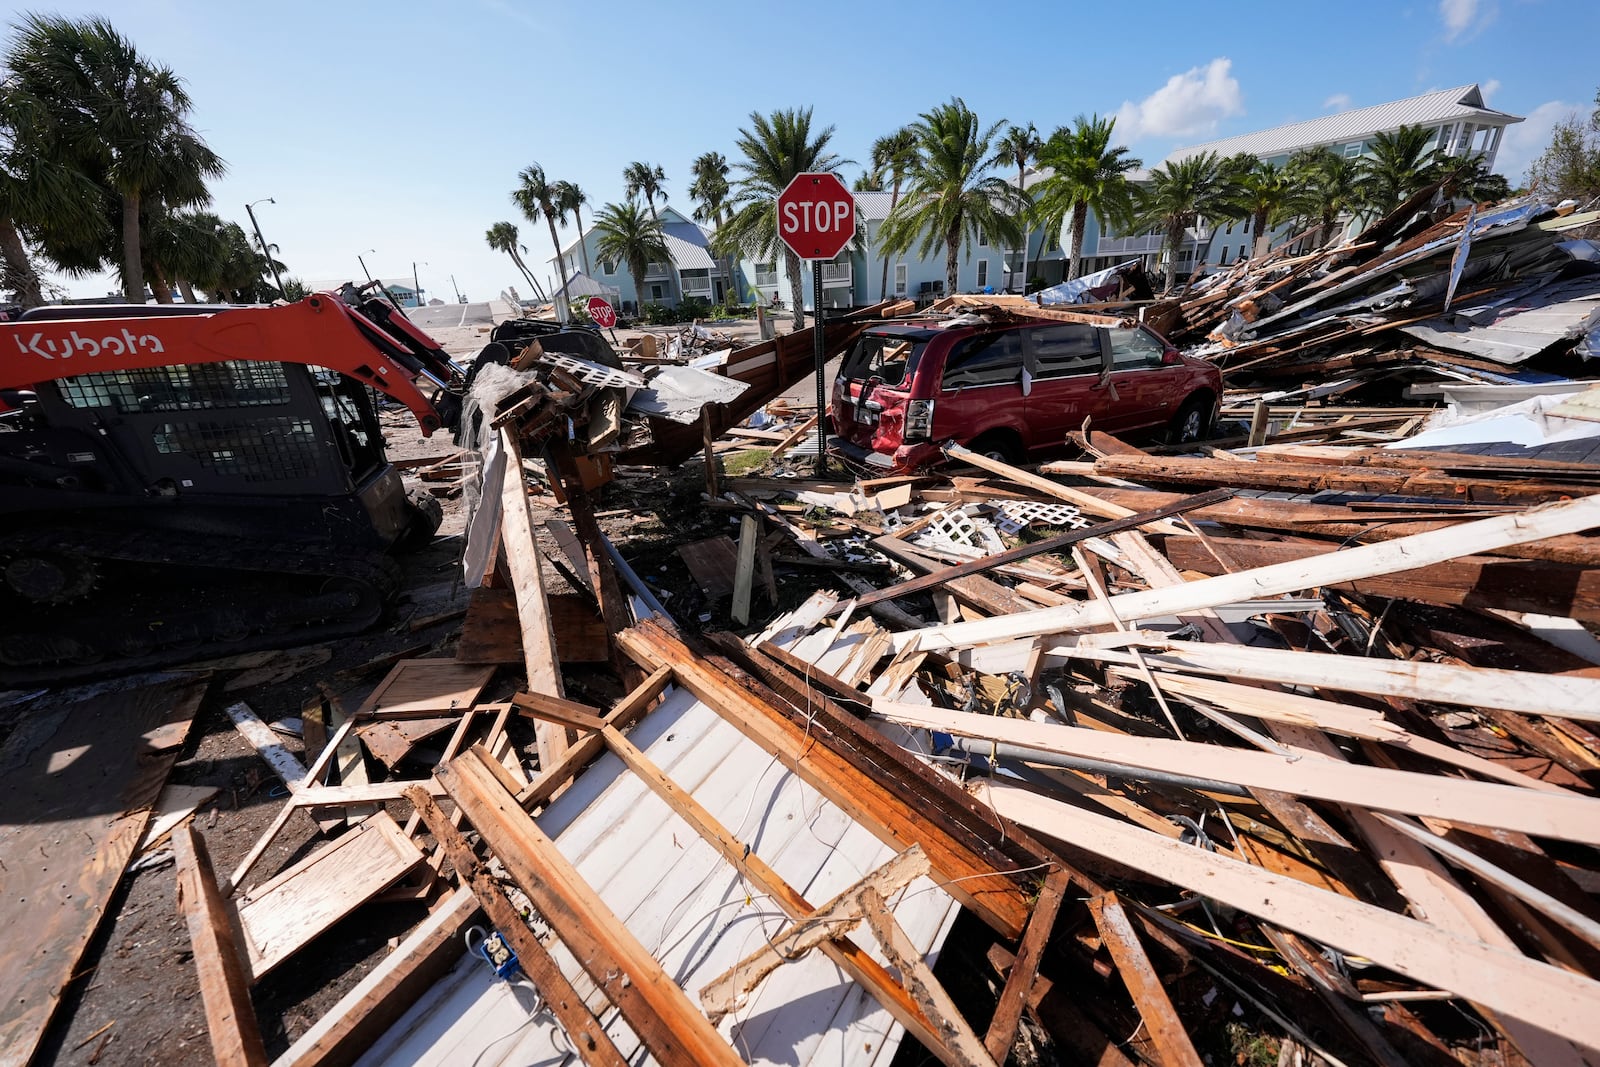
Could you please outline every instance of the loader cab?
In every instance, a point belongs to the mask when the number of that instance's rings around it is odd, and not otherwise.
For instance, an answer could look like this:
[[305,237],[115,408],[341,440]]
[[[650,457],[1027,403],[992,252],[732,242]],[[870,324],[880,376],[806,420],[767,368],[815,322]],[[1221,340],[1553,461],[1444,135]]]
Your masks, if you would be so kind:
[[[0,483],[20,511],[126,507],[138,502],[168,501],[183,521],[220,529],[235,521],[258,536],[280,530],[290,539],[315,533],[348,544],[390,543],[401,534],[408,520],[403,484],[386,457],[374,401],[367,386],[329,369],[274,361],[183,362],[183,353],[174,353],[174,363],[156,367],[97,370],[84,358],[85,373],[39,383],[26,403],[5,418],[15,432],[0,434]],[[130,318],[217,313],[223,305],[40,307],[20,320]]]

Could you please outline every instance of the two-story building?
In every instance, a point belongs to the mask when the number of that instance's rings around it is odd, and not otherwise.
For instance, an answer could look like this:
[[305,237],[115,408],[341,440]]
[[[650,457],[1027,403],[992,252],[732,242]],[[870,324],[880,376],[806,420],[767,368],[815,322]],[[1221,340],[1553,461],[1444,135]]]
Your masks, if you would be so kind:
[[[644,304],[652,303],[673,306],[686,299],[698,298],[712,304],[722,303],[726,297],[729,281],[724,276],[724,266],[710,251],[710,232],[669,205],[658,209],[669,261],[650,263],[642,280],[644,293],[636,293],[632,276],[626,264],[599,255],[599,233],[591,227],[582,236],[583,251],[577,239],[561,250],[564,275],[571,277],[583,271],[585,250],[592,279],[617,291],[623,308],[633,313]],[[738,264],[735,260],[731,282],[735,290],[748,290],[737,276]],[[549,260],[552,275],[556,270],[556,259]]]

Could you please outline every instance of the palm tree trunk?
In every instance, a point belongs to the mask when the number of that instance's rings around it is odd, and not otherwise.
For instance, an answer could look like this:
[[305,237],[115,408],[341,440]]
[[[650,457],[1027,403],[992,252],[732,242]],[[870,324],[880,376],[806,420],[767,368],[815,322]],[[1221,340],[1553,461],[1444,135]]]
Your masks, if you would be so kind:
[[152,262],[150,266],[150,287],[155,300],[159,304],[174,304],[174,296],[171,284],[167,281],[165,273],[159,263]]
[[958,290],[958,250],[960,238],[960,228],[957,224],[946,233],[946,296],[954,295]]
[[187,279],[179,278],[177,284],[186,304],[193,304],[199,302],[191,282]]
[[1253,214],[1252,220],[1254,237],[1252,238],[1250,259],[1254,259],[1256,247],[1263,239],[1267,221],[1267,211],[1258,211]]
[[124,296],[129,303],[145,304],[145,290],[140,243],[140,197],[136,194],[125,194],[123,198],[122,216],[123,270]]
[[1024,279],[1020,290],[1025,296],[1027,287],[1027,281],[1026,270],[1028,258],[1028,252],[1031,242],[1031,218],[1028,218],[1030,204],[1026,203],[1024,187],[1025,175],[1025,169],[1023,161],[1019,159],[1019,171],[1018,196],[1024,198],[1023,217],[1026,221],[1023,230],[1023,243],[1021,251],[1021,264],[1024,269]]
[[1168,255],[1166,269],[1166,278],[1165,291],[1170,292],[1176,288],[1177,274],[1177,254],[1182,240],[1185,227],[1181,222],[1168,225],[1167,246]]
[[513,246],[508,251],[515,264],[533,289],[530,295],[542,301],[546,299],[543,288],[539,284],[536,278],[515,249]]
[[1072,211],[1072,223],[1073,227],[1069,274],[1068,280],[1077,279],[1080,275],[1082,259],[1082,248],[1088,211],[1088,202],[1080,201],[1074,204]]
[[[565,270],[565,262],[560,248],[553,216],[546,214],[546,219],[555,252],[557,274],[561,283],[562,299],[570,301],[570,294],[566,292],[568,282]],[[557,322],[565,321],[565,314],[562,309],[557,308]],[[555,294],[551,294],[552,301]]]
[[630,268],[630,275],[636,292],[635,307],[635,314],[642,319],[642,311],[644,303],[643,272]]
[[[889,251],[885,248],[884,257],[882,283],[880,287],[880,302],[886,299],[887,286],[891,257]],[[897,170],[893,176],[892,186],[890,215],[897,206],[899,197],[901,180]]]
[[790,281],[792,298],[792,323],[795,330],[804,329],[805,323],[804,296],[801,259],[792,252],[785,250],[786,273]]
[[592,278],[589,258],[587,252],[587,246],[581,219],[581,207],[574,205],[575,222],[579,235],[579,245],[584,274]]
[[20,234],[11,218],[0,215],[0,263],[3,267],[5,286],[15,291],[18,299],[25,309],[39,306],[44,303],[39,276],[33,267]]

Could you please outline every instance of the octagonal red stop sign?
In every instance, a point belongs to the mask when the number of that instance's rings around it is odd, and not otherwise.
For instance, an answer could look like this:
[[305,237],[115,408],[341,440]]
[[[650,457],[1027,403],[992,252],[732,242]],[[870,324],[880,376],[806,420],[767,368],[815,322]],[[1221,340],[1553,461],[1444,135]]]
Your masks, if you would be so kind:
[[617,321],[615,310],[609,302],[598,296],[593,296],[588,301],[586,306],[591,319],[597,326],[608,329],[614,327]]
[[795,176],[777,199],[778,233],[783,242],[802,259],[818,260],[833,259],[848,245],[855,235],[855,202],[852,193],[836,175],[829,173],[803,173]]

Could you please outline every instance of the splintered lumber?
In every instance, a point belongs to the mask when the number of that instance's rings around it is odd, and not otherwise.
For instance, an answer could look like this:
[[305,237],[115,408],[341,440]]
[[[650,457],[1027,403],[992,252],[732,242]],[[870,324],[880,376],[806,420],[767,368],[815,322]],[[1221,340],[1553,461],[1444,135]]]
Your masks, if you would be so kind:
[[1142,944],[1114,892],[1089,899],[1088,906],[1092,917],[1123,981],[1131,994],[1161,1058],[1162,1067],[1200,1067],[1202,1062]]
[[740,625],[748,625],[759,531],[757,520],[752,515],[742,515],[740,519],[740,535],[738,543],[738,553],[732,593],[731,618]]
[[[1160,635],[1135,635],[1125,639],[1146,649],[1144,659],[1152,668],[1364,693],[1372,695],[1512,711],[1600,722],[1600,678],[1415,661],[1394,661],[1304,651],[1169,640]],[[1081,640],[1065,653],[1074,657],[1116,663],[1133,663],[1132,657],[1112,647],[1122,641],[1099,637]]]
[[455,725],[464,711],[472,706],[493,674],[494,667],[462,663],[454,659],[412,659],[399,662],[360,707],[356,716],[379,720],[360,724],[356,732],[367,749],[391,770],[404,760],[416,744]]
[[1001,993],[984,1042],[989,1055],[998,1063],[1003,1063],[1014,1042],[1022,1013],[1032,989],[1043,954],[1048,944],[1065,894],[1070,885],[1070,879],[1064,870],[1052,870],[1046,877],[1026,932],[1020,943],[1009,974]]
[[930,871],[927,857],[917,846],[913,846],[851,885],[818,908],[809,909],[776,935],[766,937],[766,944],[705,985],[699,992],[699,998],[709,1017],[715,1022],[742,1007],[750,994],[771,973],[808,951],[840,939],[863,918],[860,895],[865,888],[875,888],[881,893],[894,893]]
[[552,841],[522,809],[474,750],[440,767],[439,776],[449,794],[541,916],[620,1012],[645,1046],[661,1063],[723,1064],[732,1067],[742,1062],[662,967],[604,903]]
[[1571,484],[1455,477],[1440,471],[1410,468],[1383,468],[1366,465],[1347,467],[1283,462],[1249,463],[1196,458],[1111,455],[1095,460],[1095,474],[1156,484],[1187,485],[1227,484],[1235,487],[1303,492],[1334,491],[1433,497],[1465,503],[1528,504],[1558,500],[1584,492],[1586,488]]
[[492,873],[479,861],[464,837],[427,792],[418,788],[407,794],[435,839],[443,847],[463,886],[471,890],[496,930],[510,940],[519,963],[561,1025],[585,1064],[607,1067],[623,1067],[627,1063],[552,956],[513,905]]
[[949,1054],[940,1057],[944,1062],[959,1067],[996,1067],[996,1062],[965,1020],[928,965],[887,907],[878,890],[870,884],[859,891],[858,899],[864,918],[888,960],[899,972],[925,1014],[936,1021],[946,1037],[944,1047]]
[[[1135,514],[1134,510],[1106,500],[1089,493],[1040,476],[953,443],[944,446],[946,454],[960,461],[1001,476],[1015,483],[1075,505],[1087,513],[1109,519],[1119,519]],[[1183,533],[1168,523],[1162,527],[1168,532]]]
[[395,948],[274,1062],[274,1067],[342,1067],[351,1063],[455,965],[461,955],[461,933],[478,915],[478,902],[471,889],[463,886],[450,895]]
[[390,816],[380,810],[350,832],[320,849],[239,899],[236,908],[253,978],[257,980],[375,895],[401,879],[424,859],[421,853]]
[[859,607],[935,588],[953,579],[976,574],[1038,555],[1059,551],[1085,540],[1139,527],[1163,519],[1217,503],[1230,497],[1233,491],[1226,489],[1214,489],[1148,511],[1130,515],[1091,527],[1072,531],[946,568],[856,597],[855,604]]
[[[605,741],[597,731],[582,735],[554,767],[542,768],[539,778],[518,793],[518,803],[529,809],[548,802],[580,769],[605,751]],[[625,729],[646,713],[673,679],[670,668],[662,667],[653,672],[613,707],[604,719],[605,725]]]
[[1600,1050],[1600,1014],[1593,1009],[1600,1000],[1600,982],[1437,927],[1100,816],[1020,788],[989,780],[981,787],[997,811],[1074,846],[1187,889],[1386,968],[1592,1050]]
[[[1436,564],[1333,586],[1355,592],[1436,604],[1528,612],[1568,617],[1600,624],[1600,569],[1541,561],[1505,559],[1486,556],[1465,556]],[[1235,567],[1257,567],[1328,554],[1339,549],[1338,544],[1247,540],[1239,538],[1211,537],[1211,544]],[[1163,547],[1177,568],[1213,575],[1224,571],[1216,556],[1196,539],[1170,539]]]
[[791,715],[759,694],[757,689],[687,648],[680,639],[647,620],[619,636],[625,651],[648,669],[669,665],[680,684],[884,842],[900,850],[916,842],[927,852],[938,883],[1001,934],[1013,939],[1022,935],[1030,908],[1025,891],[1008,872],[1058,860],[1019,828],[996,823],[991,813],[975,803],[956,786],[849,716],[835,717],[819,706]]
[[150,812],[172,768],[206,688],[205,680],[185,680],[108,693],[66,705],[47,700],[21,718],[0,749],[0,805],[5,824],[0,835],[0,928],[6,932],[0,970],[0,1065],[23,1067],[32,1056],[150,820]]
[[875,715],[905,725],[1162,772],[1185,773],[1203,767],[1208,777],[1245,786],[1345,804],[1440,818],[1590,844],[1600,844],[1600,800],[1574,793],[1552,792],[1339,762],[1310,755],[1287,756],[1201,743],[1113,734],[1092,729],[877,700],[872,707]]
[[[738,840],[687,791],[682,789],[615,727],[607,725],[600,729],[607,745],[664,802],[759,890],[769,895],[791,919],[811,921],[817,914],[806,899],[756,854],[754,848]],[[913,1036],[937,1054],[943,1050],[943,1038],[901,986],[870,956],[846,936],[827,936],[817,943],[822,951],[878,1000]],[[911,847],[876,873],[911,871],[899,887],[928,871],[927,859],[918,846]],[[701,997],[714,1021],[720,1017],[717,1008]],[[893,891],[884,880],[885,891]]]
[[[517,435],[511,428],[502,428],[500,443],[505,453],[505,472],[501,488],[503,557],[511,576],[521,628],[525,672],[529,689],[560,697],[564,692],[554,633],[547,608],[540,553],[534,535],[523,470],[523,458]],[[541,723],[535,734],[541,767],[553,765],[569,746],[565,729]]]
[[178,909],[186,918],[214,1060],[221,1067],[256,1067],[268,1062],[249,991],[249,976],[237,953],[233,928],[226,903],[218,889],[209,855],[203,840],[187,822],[173,831],[172,841],[176,864]]
[[895,635],[897,650],[915,642],[919,651],[934,651],[1108,625],[1118,618],[1128,622],[1169,614],[1183,614],[1238,601],[1273,596],[1410,569],[1476,553],[1553,536],[1578,533],[1600,525],[1600,495],[1544,506],[1527,511],[1489,518],[1382,543],[1353,547],[1329,555],[1225,574],[1179,585],[1122,594],[1104,601],[1042,609],[1019,615],[925,628]]

